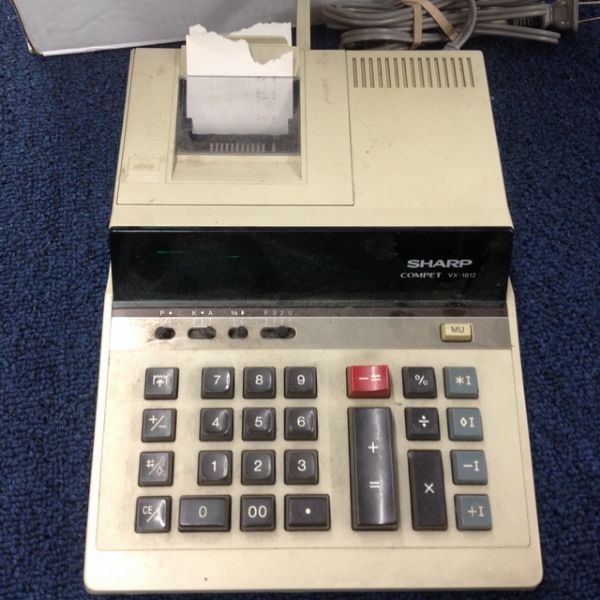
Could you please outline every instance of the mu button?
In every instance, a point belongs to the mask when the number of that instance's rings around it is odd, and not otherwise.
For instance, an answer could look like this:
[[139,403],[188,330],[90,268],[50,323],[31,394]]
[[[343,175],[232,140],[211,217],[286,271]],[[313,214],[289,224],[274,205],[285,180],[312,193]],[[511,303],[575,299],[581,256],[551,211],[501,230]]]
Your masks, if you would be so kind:
[[472,342],[472,325],[468,323],[445,323],[441,325],[440,332],[442,342]]

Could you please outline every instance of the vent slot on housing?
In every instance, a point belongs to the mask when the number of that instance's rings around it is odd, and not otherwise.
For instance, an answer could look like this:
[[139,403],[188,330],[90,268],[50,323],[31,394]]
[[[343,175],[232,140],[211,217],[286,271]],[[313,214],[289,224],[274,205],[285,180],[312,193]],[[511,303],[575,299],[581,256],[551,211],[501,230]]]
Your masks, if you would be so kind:
[[443,88],[475,88],[474,74],[470,57],[383,57],[375,55],[370,57],[352,57],[352,80],[354,88],[378,89]]

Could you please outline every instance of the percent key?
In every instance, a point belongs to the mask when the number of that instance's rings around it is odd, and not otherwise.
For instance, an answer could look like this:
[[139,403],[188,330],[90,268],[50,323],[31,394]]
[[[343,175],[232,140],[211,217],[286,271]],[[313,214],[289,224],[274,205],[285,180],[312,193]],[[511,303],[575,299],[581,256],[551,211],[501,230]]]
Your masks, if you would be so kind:
[[435,370],[431,367],[405,367],[402,369],[403,391],[405,398],[433,399],[437,397],[437,391],[435,375]]

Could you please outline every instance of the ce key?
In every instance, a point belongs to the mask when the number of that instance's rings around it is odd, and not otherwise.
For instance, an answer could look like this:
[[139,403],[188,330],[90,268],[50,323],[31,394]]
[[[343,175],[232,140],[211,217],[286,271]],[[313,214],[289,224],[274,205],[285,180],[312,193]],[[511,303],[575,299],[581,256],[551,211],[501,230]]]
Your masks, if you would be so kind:
[[390,408],[350,408],[348,413],[349,429],[352,512],[352,527],[356,530],[397,529],[399,520],[398,515],[397,489],[393,426],[393,417]]

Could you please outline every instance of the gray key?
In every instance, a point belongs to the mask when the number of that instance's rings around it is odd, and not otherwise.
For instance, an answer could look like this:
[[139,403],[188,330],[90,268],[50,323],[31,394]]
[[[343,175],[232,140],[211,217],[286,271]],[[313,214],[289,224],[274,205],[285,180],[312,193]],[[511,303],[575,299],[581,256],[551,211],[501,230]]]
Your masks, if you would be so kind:
[[318,453],[314,450],[287,450],[284,455],[285,471],[285,483],[289,485],[298,485],[317,484],[319,480],[318,465]]
[[315,398],[317,395],[317,375],[316,368],[312,367],[286,367],[284,370],[284,394],[286,398]]
[[207,451],[199,451],[198,472],[198,485],[227,485],[231,484],[232,478],[232,451],[217,452]]
[[299,441],[312,440],[316,440],[318,436],[318,414],[316,408],[311,407],[309,408],[286,408],[284,413],[285,431],[284,435],[286,440]]
[[266,441],[274,440],[276,431],[275,426],[275,409],[271,408],[247,408],[243,410],[242,424],[243,422],[242,439],[246,441]]
[[453,483],[460,485],[483,485],[487,484],[487,471],[485,455],[483,451],[476,450],[474,451],[464,451],[451,451],[451,460]]
[[200,432],[199,437],[201,441],[230,441],[233,437],[233,410],[228,408],[211,408],[207,409],[201,409],[200,414]]
[[445,394],[447,398],[454,399],[478,399],[478,385],[477,376],[475,368],[469,367],[447,367],[443,369],[444,375]]
[[269,367],[249,367],[244,369],[243,373],[244,383],[244,387],[243,392],[244,398],[256,399],[263,398],[275,398],[276,394],[276,373],[275,368]]
[[349,428],[352,518],[352,526],[354,530],[367,529],[396,529],[398,525],[398,508],[393,423],[393,417],[390,408],[350,408],[348,412]]
[[136,512],[135,531],[139,533],[164,533],[170,531],[171,509],[171,497],[138,497],[136,505]]
[[230,399],[234,397],[234,369],[228,367],[202,368],[201,398],[206,399]]
[[449,438],[454,441],[481,441],[483,438],[483,433],[481,415],[479,409],[475,408],[447,408],[448,432]]
[[142,442],[166,442],[175,440],[176,422],[176,409],[147,409],[143,411],[142,438]]
[[460,530],[490,530],[492,527],[491,513],[489,499],[487,495],[455,495],[455,505],[457,528]]
[[181,497],[179,509],[179,531],[229,531],[230,525],[231,500],[230,496],[195,496],[193,497]]
[[138,481],[138,486],[168,486],[172,485],[173,479],[173,472],[174,452],[142,452],[140,455]]
[[144,398],[148,400],[161,399],[176,399],[178,391],[178,382],[179,368],[147,368],[145,376]]
[[267,450],[261,451],[242,451],[242,485],[270,485],[275,483],[275,452]]
[[442,457],[440,450],[408,450],[408,456],[412,521],[414,530],[447,530],[447,520]]
[[241,497],[240,510],[240,529],[243,531],[271,531],[275,529],[276,521],[276,509],[275,496],[271,495],[247,495]]

